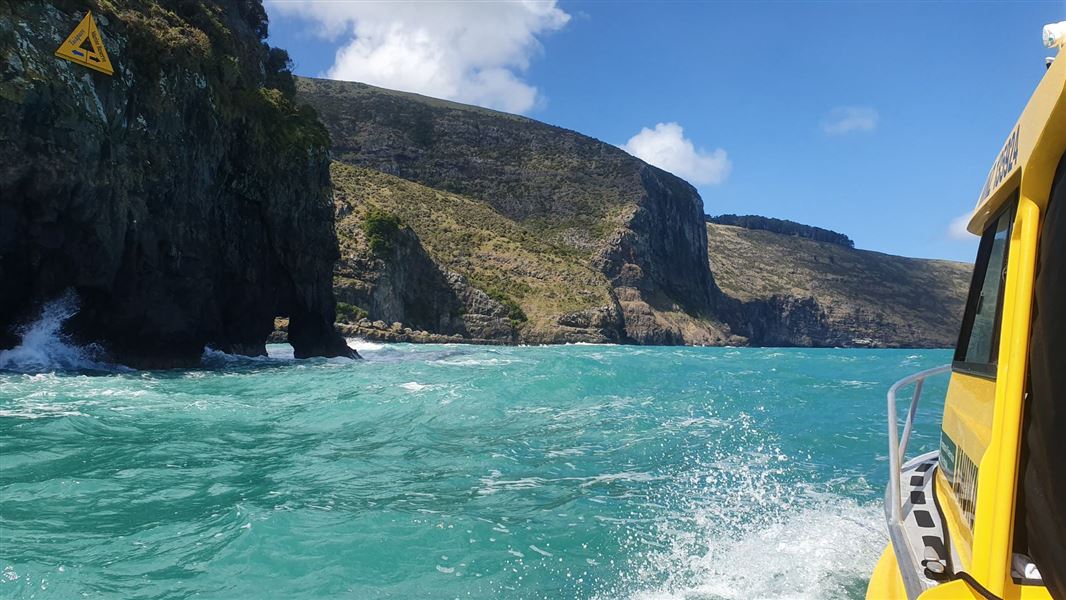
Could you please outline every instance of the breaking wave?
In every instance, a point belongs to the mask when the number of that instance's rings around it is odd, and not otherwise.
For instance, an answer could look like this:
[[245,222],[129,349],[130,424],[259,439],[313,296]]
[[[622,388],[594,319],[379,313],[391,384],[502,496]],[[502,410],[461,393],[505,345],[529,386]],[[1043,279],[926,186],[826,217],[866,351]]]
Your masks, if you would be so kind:
[[80,308],[77,294],[69,289],[66,293],[44,305],[38,318],[32,322],[19,328],[16,332],[22,338],[19,345],[9,350],[0,351],[0,370],[28,373],[46,372],[60,370],[97,370],[110,371],[115,370],[115,366],[102,361],[103,350],[95,344],[84,346],[75,345],[62,331],[63,323],[76,314]]

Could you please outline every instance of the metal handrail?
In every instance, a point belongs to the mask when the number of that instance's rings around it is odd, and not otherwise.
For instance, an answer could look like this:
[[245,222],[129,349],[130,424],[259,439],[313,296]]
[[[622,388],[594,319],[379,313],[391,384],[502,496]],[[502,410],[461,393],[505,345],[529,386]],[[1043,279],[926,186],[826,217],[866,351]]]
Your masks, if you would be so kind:
[[[902,500],[900,490],[900,484],[903,460],[912,431],[917,408],[923,387],[926,378],[948,372],[952,369],[950,364],[921,371],[899,380],[889,388],[887,395],[889,459],[889,480],[886,495],[886,515],[888,522],[890,536],[905,587],[909,598],[916,598],[922,591],[921,583],[917,576],[916,563],[904,544]],[[902,436],[898,435],[898,417],[896,403],[896,397],[899,390],[911,384],[915,384],[915,388],[906,419]]]

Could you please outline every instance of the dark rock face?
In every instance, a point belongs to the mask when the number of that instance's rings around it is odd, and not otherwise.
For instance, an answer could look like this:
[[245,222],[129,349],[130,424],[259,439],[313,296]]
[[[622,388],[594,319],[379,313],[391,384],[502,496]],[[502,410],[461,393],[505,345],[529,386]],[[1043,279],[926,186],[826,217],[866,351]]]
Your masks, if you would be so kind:
[[710,315],[716,305],[713,278],[704,254],[708,242],[706,228],[703,222],[702,202],[696,190],[687,182],[649,165],[644,165],[640,173],[644,192],[631,216],[600,254],[601,268],[616,287],[639,290],[641,298],[655,308],[680,309],[690,314]]
[[311,110],[296,106],[286,56],[260,42],[266,34],[265,14],[258,0],[221,0],[208,4],[181,1],[165,10],[150,1],[124,0],[93,7],[116,74],[112,78],[53,57],[53,51],[84,15],[83,2],[26,1],[0,4],[0,279],[0,343],[13,344],[12,328],[46,300],[74,288],[83,308],[66,326],[76,339],[101,343],[117,361],[135,366],[164,367],[197,363],[205,344],[241,354],[262,354],[276,315],[290,317],[289,338],[297,356],[355,356],[335,329],[331,270],[338,255],[332,214],[328,137]]
[[825,312],[814,298],[774,295],[769,298],[740,302],[724,301],[734,333],[747,338],[749,343],[760,346],[784,347],[837,346],[849,345],[850,339],[832,330]]

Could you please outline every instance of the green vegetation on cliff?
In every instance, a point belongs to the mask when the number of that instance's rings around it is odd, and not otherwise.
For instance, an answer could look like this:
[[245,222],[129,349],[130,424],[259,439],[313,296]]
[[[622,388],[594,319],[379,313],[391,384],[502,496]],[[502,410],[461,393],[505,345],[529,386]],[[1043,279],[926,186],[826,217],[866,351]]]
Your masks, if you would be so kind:
[[706,216],[707,223],[736,226],[754,230],[762,230],[774,233],[810,239],[817,241],[832,243],[854,249],[854,242],[846,235],[827,229],[802,224],[788,220],[752,215],[723,214],[716,217]]
[[[504,307],[509,318],[526,328],[528,339],[548,341],[560,315],[604,305],[610,302],[607,278],[578,261],[574,249],[551,243],[483,203],[457,194],[436,190],[373,170],[334,162],[332,172],[339,217],[337,227],[341,242],[342,264],[349,268],[357,266],[353,260],[365,255],[384,222],[402,223],[412,230],[425,250],[441,268],[461,275]],[[352,284],[342,265],[335,283],[340,289]],[[366,226],[367,222],[378,223],[373,227]],[[390,214],[395,221],[383,217]]]
[[349,323],[356,322],[369,316],[367,311],[357,306],[343,302],[337,302],[336,312],[337,321]]
[[[640,161],[612,145],[523,117],[355,83],[297,79],[299,97],[316,107],[332,138],[334,163],[332,170],[342,254],[334,282],[340,300],[366,308],[369,317],[399,336],[404,326],[444,335],[507,342],[612,341],[650,344],[865,345],[951,346],[960,316],[968,266],[901,258],[854,250],[847,235],[765,216],[705,218],[701,197],[686,182]],[[393,245],[374,241],[385,236],[361,226],[367,214],[399,217]],[[715,220],[743,225],[746,229],[713,224]]]
[[370,250],[374,255],[384,255],[391,251],[394,247],[396,235],[400,228],[401,224],[399,217],[372,207],[363,215],[362,230]]

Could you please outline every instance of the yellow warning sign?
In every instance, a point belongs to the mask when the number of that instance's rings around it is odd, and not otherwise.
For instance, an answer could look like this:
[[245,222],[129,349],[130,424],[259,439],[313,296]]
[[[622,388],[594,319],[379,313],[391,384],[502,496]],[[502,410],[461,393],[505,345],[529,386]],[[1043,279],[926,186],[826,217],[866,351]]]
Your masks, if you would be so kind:
[[80,23],[55,52],[56,56],[113,76],[114,71],[101,38],[99,31],[90,11]]

